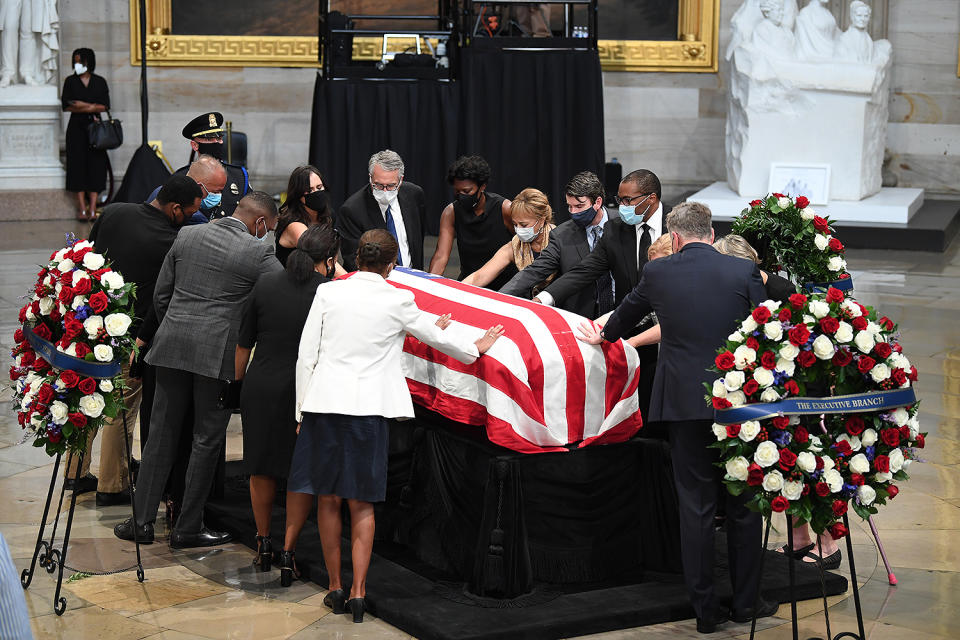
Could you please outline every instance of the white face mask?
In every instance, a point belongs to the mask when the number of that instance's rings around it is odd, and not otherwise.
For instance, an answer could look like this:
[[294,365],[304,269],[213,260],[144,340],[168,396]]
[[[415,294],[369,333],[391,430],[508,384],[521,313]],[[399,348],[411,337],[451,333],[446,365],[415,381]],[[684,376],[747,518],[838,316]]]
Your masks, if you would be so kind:
[[537,237],[542,229],[539,231],[535,231],[535,227],[523,227],[515,226],[515,232],[520,241],[524,243],[530,243]]
[[74,65],[74,69],[77,75],[81,75],[87,72],[87,67],[80,62],[76,62]]
[[373,195],[376,201],[382,205],[390,205],[397,200],[399,189],[391,191],[380,190],[375,188],[372,188]]

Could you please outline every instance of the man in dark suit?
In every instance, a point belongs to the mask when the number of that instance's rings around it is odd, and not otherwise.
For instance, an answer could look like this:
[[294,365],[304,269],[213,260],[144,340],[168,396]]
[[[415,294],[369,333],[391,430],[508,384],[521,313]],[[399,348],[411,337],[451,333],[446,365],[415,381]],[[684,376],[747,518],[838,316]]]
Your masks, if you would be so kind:
[[[156,388],[150,436],[145,449],[136,492],[137,535],[141,542],[153,542],[153,527],[164,486],[176,459],[178,442],[189,407],[193,407],[194,422],[192,444],[182,508],[170,538],[173,548],[211,546],[230,541],[230,534],[208,530],[203,524],[203,512],[232,410],[226,401],[228,382],[234,380],[235,360],[242,306],[260,275],[282,269],[274,254],[273,244],[261,241],[276,226],[278,213],[272,197],[256,190],[241,200],[233,216],[182,229],[166,257],[156,283],[154,303],[160,325],[146,360],[156,368]],[[128,520],[114,527],[118,538],[132,540],[134,523]]]
[[396,238],[400,247],[397,265],[423,270],[423,244],[426,212],[424,191],[414,183],[404,181],[404,163],[396,151],[384,150],[372,155],[368,164],[369,183],[346,200],[340,209],[335,223],[342,240],[341,250],[344,266],[349,272],[356,269],[356,254],[361,234],[372,229],[386,229]]
[[703,204],[687,202],[674,208],[666,220],[675,254],[646,264],[639,284],[625,298],[600,333],[585,325],[586,341],[597,344],[603,339],[617,341],[642,317],[654,310],[662,330],[661,347],[650,407],[650,419],[664,422],[669,434],[673,472],[678,494],[684,579],[698,620],[698,632],[709,633],[729,616],[739,623],[751,620],[756,605],[758,617],[773,615],[778,605],[758,600],[761,541],[761,517],[744,506],[749,495],[729,496],[726,491],[729,563],[733,589],[732,612],[720,607],[714,597],[714,519],[723,473],[715,464],[719,458],[718,450],[708,447],[715,439],[712,434],[713,408],[704,401],[704,384],[716,377],[707,370],[712,366],[716,349],[766,295],[759,269],[755,263],[718,253],[711,245],[713,238],[710,210]]
[[[628,173],[620,183],[617,196],[618,218],[607,222],[598,245],[583,261],[550,284],[535,300],[552,305],[562,305],[568,299],[588,287],[594,287],[597,280],[609,272],[613,277],[615,303],[619,304],[639,281],[639,275],[647,261],[647,249],[662,234],[664,209],[661,199],[661,184],[656,175],[648,170],[641,169]],[[658,351],[657,344],[637,348],[641,370],[638,395],[642,416],[647,422],[651,392]]]
[[[574,176],[565,188],[565,196],[571,219],[551,231],[549,244],[531,265],[520,271],[505,285],[501,288],[500,292],[528,299],[534,286],[555,274],[562,276],[574,268],[600,244],[607,215],[603,203],[604,186],[593,172],[585,171]],[[590,318],[595,318],[613,310],[614,300],[611,274],[607,272],[596,279],[593,287],[584,287],[557,305],[566,310]]]

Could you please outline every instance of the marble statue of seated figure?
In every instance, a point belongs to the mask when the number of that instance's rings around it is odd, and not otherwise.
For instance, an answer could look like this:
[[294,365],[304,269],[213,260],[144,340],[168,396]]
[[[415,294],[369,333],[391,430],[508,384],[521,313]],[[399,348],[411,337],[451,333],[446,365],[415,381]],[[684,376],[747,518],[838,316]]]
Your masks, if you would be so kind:
[[849,7],[849,13],[851,25],[838,39],[834,55],[839,59],[846,61],[879,64],[884,65],[890,54],[890,43],[885,40],[874,42],[867,31],[872,13],[871,7],[861,0],[853,0]]
[[796,43],[794,34],[783,25],[784,7],[784,0],[761,0],[760,9],[764,19],[759,22],[753,32],[751,43],[753,47],[761,56],[780,59],[793,59],[795,55],[795,47]]
[[796,37],[797,55],[800,60],[809,61],[829,60],[833,58],[840,32],[835,19],[831,12],[824,6],[828,0],[809,0],[808,4],[800,11],[796,21]]

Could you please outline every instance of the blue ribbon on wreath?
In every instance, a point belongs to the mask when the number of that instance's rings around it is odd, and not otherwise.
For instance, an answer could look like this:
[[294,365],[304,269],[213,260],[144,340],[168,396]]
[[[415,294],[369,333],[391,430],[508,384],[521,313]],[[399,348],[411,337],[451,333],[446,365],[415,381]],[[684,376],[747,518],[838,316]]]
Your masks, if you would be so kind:
[[886,391],[877,391],[829,397],[792,397],[775,402],[750,404],[741,406],[714,410],[715,422],[722,425],[737,424],[747,421],[768,419],[780,415],[804,415],[841,414],[891,410],[900,407],[914,405],[917,401],[914,387]]
[[810,282],[803,285],[803,288],[812,293],[826,293],[828,288],[832,287],[842,291],[849,291],[853,290],[853,285],[852,278],[844,278],[832,282],[820,283],[816,283]]
[[60,370],[71,370],[79,374],[96,379],[111,379],[121,374],[121,366],[119,362],[92,362],[58,351],[54,344],[40,337],[30,328],[25,325],[23,329],[28,341],[35,352],[53,367]]

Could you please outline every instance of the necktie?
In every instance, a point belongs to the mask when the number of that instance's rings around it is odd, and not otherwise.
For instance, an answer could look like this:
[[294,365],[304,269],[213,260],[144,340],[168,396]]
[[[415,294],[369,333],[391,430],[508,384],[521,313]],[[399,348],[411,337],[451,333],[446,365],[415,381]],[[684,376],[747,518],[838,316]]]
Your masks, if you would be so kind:
[[639,282],[642,272],[644,266],[647,261],[647,253],[651,243],[650,226],[645,223],[641,225],[642,233],[638,243],[638,250],[637,263],[638,267],[637,274],[637,281]]
[[[386,218],[387,231],[399,242],[395,220],[392,211],[391,205],[388,205],[385,216]],[[396,264],[402,267],[402,258],[400,253],[398,250],[397,260]]]
[[[597,293],[597,307],[598,315],[602,315],[614,309],[615,305],[614,295],[612,285],[612,279],[609,271],[607,271],[596,281]],[[591,234],[593,239],[593,249],[595,250],[602,236],[602,228],[598,225],[591,230]]]

